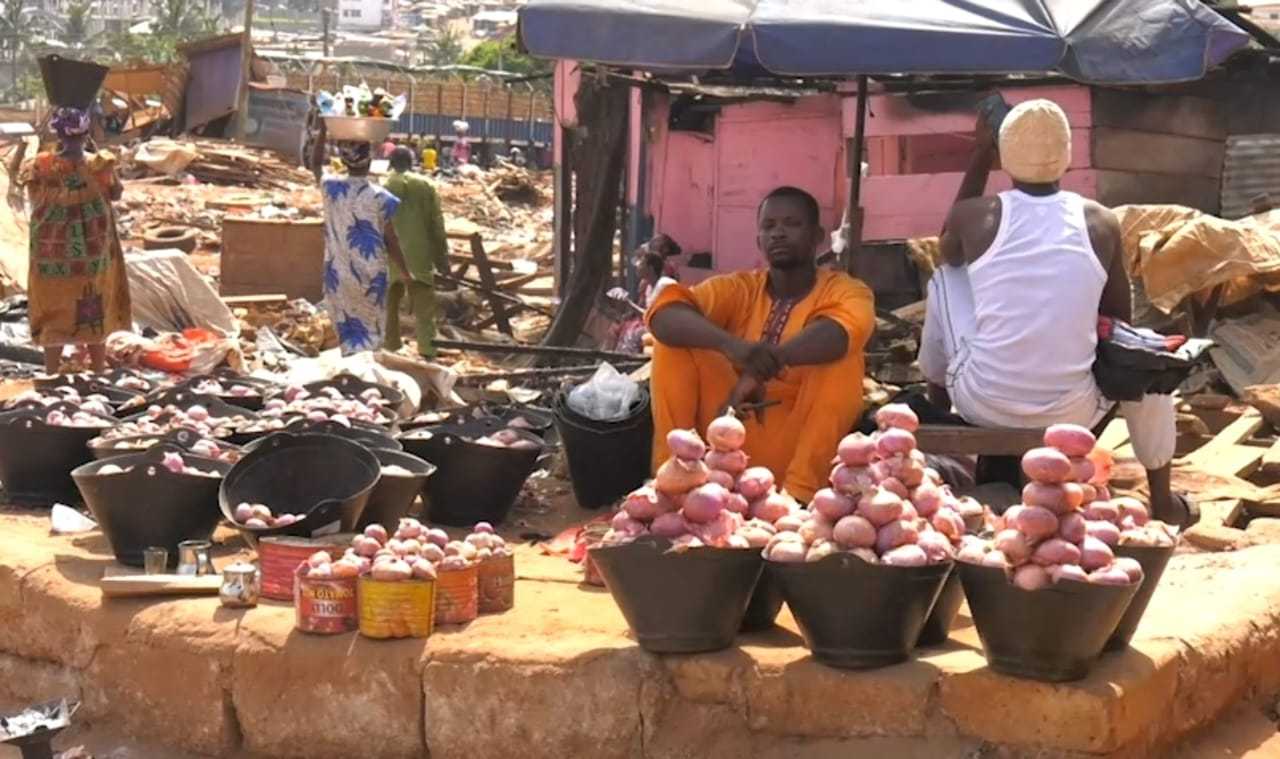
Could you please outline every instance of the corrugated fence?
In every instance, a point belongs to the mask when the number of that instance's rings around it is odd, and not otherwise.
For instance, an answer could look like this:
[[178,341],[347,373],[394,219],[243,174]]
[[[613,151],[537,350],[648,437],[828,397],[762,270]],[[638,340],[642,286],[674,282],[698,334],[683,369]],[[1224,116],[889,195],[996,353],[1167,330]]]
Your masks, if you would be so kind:
[[1237,219],[1249,215],[1253,199],[1264,193],[1270,194],[1273,202],[1280,206],[1280,134],[1239,135],[1229,137],[1227,142],[1222,179],[1222,217],[1229,219]]

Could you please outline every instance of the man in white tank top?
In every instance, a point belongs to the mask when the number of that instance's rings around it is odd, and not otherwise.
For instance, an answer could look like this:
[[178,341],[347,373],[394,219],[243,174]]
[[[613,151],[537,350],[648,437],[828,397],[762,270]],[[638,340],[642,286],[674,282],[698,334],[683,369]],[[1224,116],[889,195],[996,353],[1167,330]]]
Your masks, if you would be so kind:
[[[978,126],[978,149],[940,241],[944,262],[929,284],[927,316],[919,359],[935,404],[954,410],[972,424],[985,427],[1040,428],[1057,422],[1095,426],[1113,405],[1099,391],[1092,375],[1099,314],[1131,322],[1130,284],[1124,265],[1119,222],[1113,212],[1095,202],[1060,189],[1059,182],[1071,162],[1070,131],[1065,113],[1049,100],[1023,102],[1009,113],[999,131],[999,155],[1016,188],[995,196],[981,197],[996,151],[996,141],[984,119]],[[1147,469],[1153,514],[1174,525],[1190,521],[1189,505],[1170,494],[1170,467],[1176,440],[1174,404],[1171,396],[1147,396],[1142,402],[1120,403],[1137,457]]]

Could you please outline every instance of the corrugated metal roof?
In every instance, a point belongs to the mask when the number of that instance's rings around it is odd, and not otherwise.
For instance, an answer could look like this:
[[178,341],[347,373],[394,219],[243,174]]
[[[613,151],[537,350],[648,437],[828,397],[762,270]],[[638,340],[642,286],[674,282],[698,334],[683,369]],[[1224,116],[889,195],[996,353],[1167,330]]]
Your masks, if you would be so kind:
[[1280,134],[1235,135],[1229,138],[1226,147],[1222,183],[1222,217],[1229,219],[1237,219],[1249,215],[1254,198],[1264,193],[1270,194],[1276,204],[1280,206]]

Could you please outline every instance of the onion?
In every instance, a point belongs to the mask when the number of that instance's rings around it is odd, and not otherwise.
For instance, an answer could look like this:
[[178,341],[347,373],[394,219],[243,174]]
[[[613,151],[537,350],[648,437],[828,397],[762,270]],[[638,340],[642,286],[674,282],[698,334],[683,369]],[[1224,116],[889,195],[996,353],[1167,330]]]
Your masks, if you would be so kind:
[[903,429],[895,428],[890,428],[876,435],[876,453],[883,458],[889,458],[896,455],[906,455],[916,448],[916,440],[912,433]]
[[684,494],[705,483],[708,477],[708,468],[702,461],[685,462],[679,459],[672,458],[663,463],[657,472],[654,486],[656,490],[672,495]]
[[677,512],[660,514],[650,526],[650,533],[662,537],[673,538],[687,534],[689,530],[689,525],[684,516]]
[[332,560],[328,553],[321,551],[314,553],[308,557],[307,562],[308,566],[312,568],[331,563]]
[[736,486],[736,481],[735,477],[727,472],[715,469],[711,469],[708,473],[708,482],[718,485],[729,491],[733,491]]
[[645,486],[634,491],[626,497],[622,508],[632,519],[642,521],[651,521],[661,514],[673,509],[666,509],[663,502],[659,497],[657,492],[650,486]]
[[741,450],[724,451],[712,450],[706,455],[705,462],[709,468],[726,472],[735,477],[744,472],[748,466],[749,458],[746,453]]
[[916,543],[925,553],[930,563],[939,563],[953,559],[955,555],[955,551],[949,539],[940,533],[932,531],[920,533]]
[[1128,576],[1131,582],[1139,582],[1143,580],[1144,576],[1144,571],[1141,564],[1135,559],[1128,557],[1116,557],[1113,566],[1125,572]]
[[793,563],[804,562],[807,556],[807,550],[805,544],[801,541],[783,541],[772,544],[765,552],[765,558],[772,561]]
[[715,451],[735,451],[741,449],[745,443],[746,435],[745,427],[730,410],[726,415],[716,418],[707,427],[707,439]]
[[1009,568],[1010,564],[1008,559],[1002,551],[996,550],[992,550],[985,553],[981,561],[981,566],[1003,569]]
[[879,486],[904,500],[909,499],[911,491],[908,487],[895,477],[887,477],[880,481]]
[[1118,506],[1110,501],[1095,501],[1087,506],[1083,512],[1086,519],[1095,521],[1118,522],[1120,515],[1120,510]]
[[741,525],[741,519],[731,512],[721,510],[715,518],[705,523],[690,523],[690,533],[706,544],[712,546],[723,546],[727,540]]
[[1051,581],[1049,573],[1042,567],[1032,564],[1020,566],[1015,572],[1013,578],[1014,585],[1024,590],[1032,591],[1047,587]]
[[388,581],[398,581],[410,579],[413,575],[413,571],[410,565],[398,558],[374,564],[370,573],[373,580]]
[[924,550],[915,544],[906,544],[893,549],[881,555],[881,563],[889,566],[908,567],[917,567],[927,565],[928,557]]
[[829,540],[819,540],[810,546],[806,554],[805,561],[810,563],[820,561],[838,552],[837,546]]
[[482,521],[476,523],[473,528],[473,533],[484,534],[494,534],[494,527],[488,522]]
[[1080,546],[1081,557],[1079,563],[1084,570],[1091,572],[1111,565],[1116,557],[1109,546],[1096,538],[1086,536]]
[[987,552],[987,548],[985,542],[978,540],[964,543],[957,555],[957,560],[973,564],[981,564]]
[[[235,508],[233,514],[234,521],[238,523],[244,523],[254,517],[253,510],[250,504],[246,503],[240,503]],[[105,473],[100,470],[99,473]]]
[[[398,524],[395,536],[400,539],[419,538],[422,536],[423,530],[421,523],[417,520],[412,518],[401,518]],[[385,544],[385,538],[381,541]]]
[[1071,512],[1059,518],[1058,536],[1069,542],[1079,544],[1087,537],[1087,525],[1086,520],[1079,512]]
[[833,523],[853,513],[857,505],[853,500],[830,489],[822,489],[815,493],[810,503],[811,509]]
[[805,515],[790,510],[787,514],[780,518],[775,523],[775,527],[781,532],[794,532],[798,533],[806,520]]
[[931,521],[932,526],[943,536],[952,540],[959,540],[965,533],[965,524],[963,519],[953,510],[949,508],[940,508],[934,514]]
[[865,518],[857,515],[849,515],[837,521],[832,531],[833,538],[844,548],[870,548],[875,545],[877,534],[875,526]]
[[775,491],[751,504],[749,513],[751,517],[773,524],[791,512],[792,500],[788,497]]
[[915,412],[906,404],[887,404],[878,410],[875,416],[877,426],[882,430],[894,428],[905,430],[913,433],[919,428],[919,419]]
[[1130,576],[1124,569],[1113,566],[1109,566],[1095,571],[1089,575],[1089,581],[1096,584],[1122,586],[1130,585],[1134,581],[1130,579]]
[[900,518],[903,510],[902,500],[896,495],[882,488],[870,496],[864,496],[860,501],[857,508],[859,513],[877,527],[881,527]]
[[1030,558],[1032,553],[1032,547],[1023,534],[1013,529],[1006,529],[998,533],[995,537],[993,544],[994,549],[999,552],[1009,565],[1017,566],[1027,562]]
[[905,521],[894,521],[885,525],[878,530],[875,548],[879,554],[883,557],[885,553],[897,547],[915,543],[918,538],[918,529],[914,523]]
[[876,441],[872,438],[861,433],[854,433],[843,438],[840,442],[837,449],[837,457],[840,462],[850,467],[862,467],[870,463],[875,453],[876,447]]
[[688,521],[693,523],[704,524],[715,520],[724,509],[730,492],[720,485],[709,483],[696,488],[687,494],[682,511]]
[[851,466],[846,464],[840,464],[835,466],[830,475],[830,484],[838,492],[853,497],[860,497],[865,493],[873,491],[876,485],[868,468]]
[[667,434],[666,441],[672,456],[687,460],[695,460],[702,459],[706,454],[706,445],[694,430],[674,429]]
[[1146,525],[1150,520],[1150,515],[1146,506],[1140,501],[1134,498],[1128,497],[1118,497],[1111,502],[1119,509],[1120,518],[1128,517],[1132,518],[1135,525],[1140,527]]
[[449,536],[443,529],[437,528],[432,528],[427,531],[425,535],[425,539],[443,549],[449,542]]
[[806,542],[811,544],[820,541],[830,541],[833,536],[833,524],[816,514],[814,517],[807,520],[803,523],[799,531],[800,535]]
[[611,529],[618,533],[629,536],[637,536],[645,533],[646,529],[644,523],[631,517],[627,511],[618,511],[611,520]]
[[385,544],[389,538],[386,528],[380,524],[370,524],[364,529],[363,534],[365,537],[374,539],[381,545]]
[[725,509],[734,513],[746,516],[749,512],[749,501],[740,493],[730,493],[725,504]]
[[943,504],[943,492],[941,488],[926,480],[909,493],[909,497],[921,517],[931,518]]
[[1033,562],[1042,566],[1048,566],[1056,564],[1078,564],[1081,560],[1081,552],[1078,547],[1059,538],[1051,538],[1037,545],[1031,557]]
[[1063,565],[1055,565],[1049,568],[1049,573],[1053,582],[1070,581],[1087,582],[1089,578],[1087,573],[1078,565],[1070,564]]
[[758,466],[746,469],[737,479],[736,484],[737,491],[749,501],[755,500],[764,496],[774,488],[776,483],[773,473],[767,468]]

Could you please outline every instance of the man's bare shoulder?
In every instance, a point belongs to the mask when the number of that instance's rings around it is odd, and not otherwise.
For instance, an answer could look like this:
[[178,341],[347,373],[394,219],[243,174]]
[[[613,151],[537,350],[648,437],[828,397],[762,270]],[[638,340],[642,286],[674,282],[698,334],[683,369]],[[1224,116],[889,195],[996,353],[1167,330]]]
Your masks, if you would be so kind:
[[1120,226],[1119,218],[1113,210],[1101,204],[1094,200],[1085,198],[1083,205],[1086,222],[1092,228],[1095,224],[1110,229],[1118,230]]

